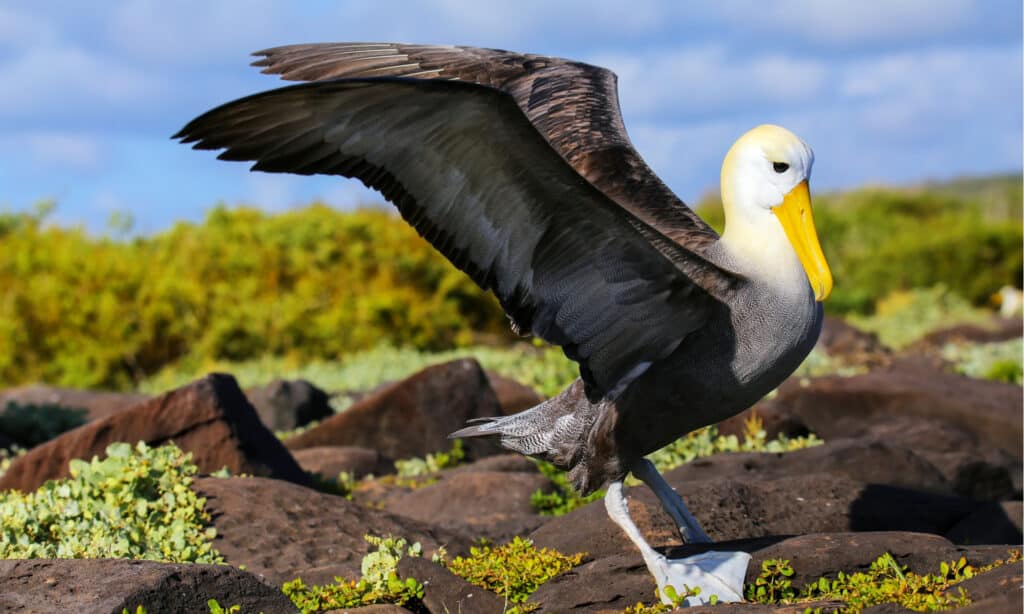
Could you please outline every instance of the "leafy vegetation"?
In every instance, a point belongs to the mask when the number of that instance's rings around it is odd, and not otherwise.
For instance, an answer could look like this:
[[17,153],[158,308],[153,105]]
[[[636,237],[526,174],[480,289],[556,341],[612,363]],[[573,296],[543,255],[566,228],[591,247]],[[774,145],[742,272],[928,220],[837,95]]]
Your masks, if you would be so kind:
[[358,580],[347,580],[336,577],[334,584],[306,586],[300,577],[284,584],[282,590],[304,614],[312,614],[336,609],[377,604],[415,605],[424,596],[423,587],[416,579],[408,578],[402,581],[397,574],[397,563],[404,556],[421,556],[422,549],[419,543],[409,545],[404,538],[368,536],[364,538],[378,549],[363,557],[361,567],[362,577]]
[[[131,388],[144,381],[164,391],[177,374],[195,375],[226,363],[248,363],[256,373],[269,361],[278,376],[286,369],[308,369],[381,345],[436,351],[512,340],[496,302],[450,265],[389,210],[335,211],[322,205],[276,214],[216,207],[201,224],[181,223],[162,233],[132,239],[88,236],[84,231],[44,224],[52,203],[28,213],[0,214],[0,285],[6,290],[0,304],[0,386],[35,381],[79,387]],[[828,306],[831,312],[870,314],[888,294],[939,285],[977,307],[1003,285],[1018,285],[1022,274],[1020,190],[1011,178],[987,182],[960,182],[948,187],[927,186],[916,190],[874,189],[816,196],[816,218],[838,284]],[[528,350],[549,363],[524,375],[510,359],[503,363],[510,375],[550,394],[575,374],[559,350]],[[398,377],[415,369],[406,362],[392,370],[382,349],[379,362],[360,375],[356,365],[343,376],[361,384]],[[720,223],[722,213],[708,202],[701,213]],[[360,389],[360,384],[334,388]]]
[[13,439],[23,446],[29,448],[52,439],[62,433],[82,425],[86,422],[86,409],[70,408],[54,404],[21,404],[10,400],[0,415],[0,431]]
[[300,362],[327,359],[385,343],[435,350],[468,345],[480,338],[510,339],[507,322],[494,301],[426,244],[410,227],[389,212],[375,209],[341,213],[320,204],[305,209],[272,215],[248,208],[211,210],[203,224],[180,223],[164,233],[128,240],[89,237],[83,230],[43,225],[47,211],[7,217],[0,227],[0,286],[5,290],[0,306],[0,382],[13,383],[35,380],[81,387],[127,388],[171,363],[199,367],[213,360],[241,361],[264,355],[293,358]]
[[190,454],[184,454],[172,443],[154,449],[141,442],[133,448],[125,443],[111,444],[103,461],[95,457],[90,461],[71,460],[69,478],[49,481],[32,493],[25,494],[15,491],[0,491],[0,558],[129,558],[176,562],[223,563],[225,559],[211,546],[216,530],[207,526],[211,517],[204,511],[205,499],[199,497],[189,488],[197,471]]
[[[462,358],[476,358],[485,369],[492,370],[530,386],[547,395],[557,394],[578,376],[578,367],[557,348],[535,346],[525,342],[502,347],[474,346],[437,352],[381,345],[368,350],[352,352],[335,361],[317,361],[301,365],[284,358],[265,357],[259,360],[240,362],[212,362],[197,370],[188,365],[166,369],[140,383],[141,391],[157,393],[186,384],[208,371],[231,372],[243,387],[260,385],[278,377],[286,379],[305,379],[326,390],[370,390],[384,383],[401,379],[427,366]],[[332,401],[336,411],[346,408]]]
[[423,458],[416,457],[397,460],[394,463],[398,477],[417,477],[436,473],[440,471],[454,467],[461,463],[465,456],[464,446],[461,440],[457,439],[452,442],[452,448],[445,452],[439,452],[428,454]]
[[944,347],[942,353],[943,357],[954,364],[958,372],[971,377],[990,379],[1010,383],[1021,384],[1024,373],[1024,340],[1019,338],[1003,342],[980,344],[949,344]]
[[[822,444],[822,440],[813,434],[795,438],[789,438],[781,434],[773,440],[768,440],[761,419],[754,413],[745,421],[743,440],[734,435],[720,435],[714,425],[694,431],[648,456],[660,472],[668,471],[698,458],[729,452],[761,452],[778,453],[792,451]],[[531,503],[540,514],[557,516],[564,514],[604,496],[604,491],[598,491],[582,498],[569,483],[564,472],[547,462],[537,461],[539,469],[555,484],[555,491],[548,493],[538,490],[532,494]]]
[[962,297],[949,291],[945,286],[938,285],[932,287],[892,292],[878,301],[875,312],[870,315],[848,315],[850,323],[866,331],[875,332],[884,344],[895,349],[901,349],[933,330],[954,324],[967,323],[984,325],[992,318],[990,313],[972,306]]
[[[516,537],[511,542],[497,547],[486,546],[472,547],[468,557],[458,557],[445,563],[448,569],[471,583],[499,594],[515,604],[525,604],[526,599],[543,584],[554,577],[571,569],[582,561],[584,554],[565,555],[549,548],[537,549],[530,540]],[[532,610],[529,606],[521,605],[517,611],[524,612]]]
[[[909,189],[874,188],[814,196],[815,222],[837,283],[828,304],[829,311],[844,313],[871,313],[878,300],[893,292],[942,284],[975,305],[986,304],[992,294],[1005,285],[1019,286],[1023,267],[1020,199],[1020,176],[996,179],[985,182],[955,182],[948,187],[935,185]],[[714,197],[705,199],[698,208],[698,212],[718,228],[724,226],[720,203]]]
[[797,591],[790,580],[795,573],[789,561],[776,559],[763,561],[760,574],[746,589],[746,600],[767,604],[790,604],[818,600],[832,600],[845,602],[844,613],[855,614],[868,607],[885,603],[895,603],[909,610],[921,612],[938,611],[970,604],[969,595],[955,585],[978,574],[1002,565],[1019,563],[1022,554],[1016,550],[1010,552],[1007,558],[976,569],[969,565],[964,557],[956,561],[941,563],[938,573],[919,575],[900,565],[891,554],[885,553],[872,563],[868,571],[849,574],[840,571],[834,579],[822,577]]

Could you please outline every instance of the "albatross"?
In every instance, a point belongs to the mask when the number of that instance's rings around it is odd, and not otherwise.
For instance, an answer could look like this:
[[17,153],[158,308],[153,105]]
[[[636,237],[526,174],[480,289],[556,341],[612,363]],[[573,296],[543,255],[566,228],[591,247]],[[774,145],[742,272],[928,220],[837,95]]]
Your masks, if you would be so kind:
[[403,218],[452,263],[497,296],[516,333],[536,336],[558,346],[579,365],[579,378],[559,395],[519,414],[476,421],[451,437],[498,436],[503,447],[555,463],[583,495],[607,486],[606,511],[640,551],[665,603],[669,584],[691,604],[740,600],[749,554],[711,551],[674,561],[650,547],[629,515],[622,482],[630,472],[651,488],[687,543],[711,542],[685,504],[645,456],[699,427],[715,423],[746,409],[790,375],[814,346],[822,325],[822,302],[831,292],[832,277],[815,232],[808,185],[814,157],[810,146],[781,126],[761,125],[740,136],[725,156],[720,179],[726,226],[720,237],[652,172],[631,144],[620,114],[615,73],[573,60],[470,47],[372,43],[286,45],[254,53],[263,72],[301,83],[255,94],[220,106],[191,121],[174,137],[199,149],[220,150],[219,159],[254,162],[251,170],[355,177],[393,203]]

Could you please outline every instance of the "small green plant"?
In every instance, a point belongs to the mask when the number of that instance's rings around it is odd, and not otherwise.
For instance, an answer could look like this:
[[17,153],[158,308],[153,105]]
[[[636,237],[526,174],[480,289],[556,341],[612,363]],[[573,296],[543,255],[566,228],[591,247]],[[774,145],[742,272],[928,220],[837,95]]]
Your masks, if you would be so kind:
[[208,525],[211,517],[204,511],[205,499],[198,497],[190,488],[197,470],[190,457],[171,443],[154,449],[141,441],[134,449],[127,443],[111,444],[103,461],[95,457],[90,461],[71,460],[69,478],[49,481],[31,494],[9,491],[0,493],[0,558],[127,558],[177,562],[224,563],[224,559],[211,545],[217,531]]
[[282,590],[304,614],[309,614],[342,608],[379,604],[389,604],[404,605],[417,602],[423,598],[423,586],[413,578],[400,579],[397,574],[397,564],[403,556],[421,556],[423,547],[418,543],[409,545],[404,538],[378,537],[368,535],[363,538],[378,549],[363,556],[361,567],[362,576],[360,580],[346,580],[336,576],[334,584],[306,586],[300,577],[284,584]]
[[[135,610],[134,614],[147,614],[147,611],[145,607],[141,605],[138,605]],[[133,614],[126,608],[122,608],[122,614]]]
[[788,560],[770,559],[762,561],[760,574],[751,585],[747,585],[746,598],[751,601],[768,604],[791,600],[796,597],[796,592],[792,586],[791,578],[795,573]]
[[515,537],[510,543],[495,547],[485,545],[471,548],[469,557],[458,557],[445,563],[448,569],[471,583],[501,595],[514,604],[521,604],[519,612],[529,611],[529,606],[524,604],[527,598],[544,583],[580,564],[584,554],[565,555],[549,548],[537,549],[531,540]]
[[855,614],[868,607],[885,603],[895,603],[906,609],[921,612],[939,611],[970,604],[969,596],[956,584],[999,566],[1021,561],[1020,550],[1011,550],[1005,560],[1001,559],[975,570],[963,557],[955,561],[941,563],[937,574],[915,574],[899,564],[891,554],[885,553],[873,562],[867,571],[848,574],[840,571],[834,579],[823,577],[805,586],[798,592],[793,589],[790,578],[795,574],[788,561],[776,559],[763,561],[759,577],[745,588],[746,598],[751,601],[767,604],[790,604],[818,600],[842,601],[846,604],[841,611],[847,614]]
[[440,471],[454,467],[461,463],[465,456],[464,446],[462,440],[457,439],[453,441],[451,449],[446,452],[439,452],[428,454],[423,458],[412,458],[397,460],[394,463],[398,477],[405,478],[418,477],[436,473]]
[[9,436],[20,444],[29,448],[52,439],[65,432],[82,425],[86,422],[87,410],[83,409],[66,407],[54,404],[20,404],[10,400],[0,415],[0,431]]
[[236,604],[226,608],[220,605],[220,603],[215,599],[209,599],[207,603],[210,614],[238,614],[241,610],[241,606]]

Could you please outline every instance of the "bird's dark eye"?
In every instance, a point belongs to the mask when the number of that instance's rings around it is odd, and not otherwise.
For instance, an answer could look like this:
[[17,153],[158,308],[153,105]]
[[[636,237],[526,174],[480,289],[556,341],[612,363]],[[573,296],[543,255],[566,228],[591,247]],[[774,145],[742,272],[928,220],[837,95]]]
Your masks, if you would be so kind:
[[775,172],[779,173],[783,173],[789,169],[789,164],[782,162],[773,162],[773,168]]

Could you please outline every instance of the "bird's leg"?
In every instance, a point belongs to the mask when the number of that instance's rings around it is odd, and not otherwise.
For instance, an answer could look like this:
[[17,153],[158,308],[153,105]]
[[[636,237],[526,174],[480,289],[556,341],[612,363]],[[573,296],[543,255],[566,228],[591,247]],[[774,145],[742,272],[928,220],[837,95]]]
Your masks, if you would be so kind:
[[709,603],[712,595],[716,596],[719,602],[733,602],[742,601],[742,587],[750,555],[742,552],[723,552],[711,551],[677,560],[670,560],[653,549],[646,541],[629,515],[627,502],[623,494],[621,480],[609,484],[605,498],[606,509],[611,519],[621,528],[640,551],[645,563],[656,582],[661,600],[664,604],[673,605],[665,588],[670,585],[680,597],[699,589],[698,594],[689,594],[682,603],[689,606]]
[[650,460],[643,458],[632,468],[632,473],[652,490],[658,498],[665,511],[671,516],[679,530],[683,543],[712,543],[711,539],[701,528],[695,517],[691,514],[680,496],[665,480]]

